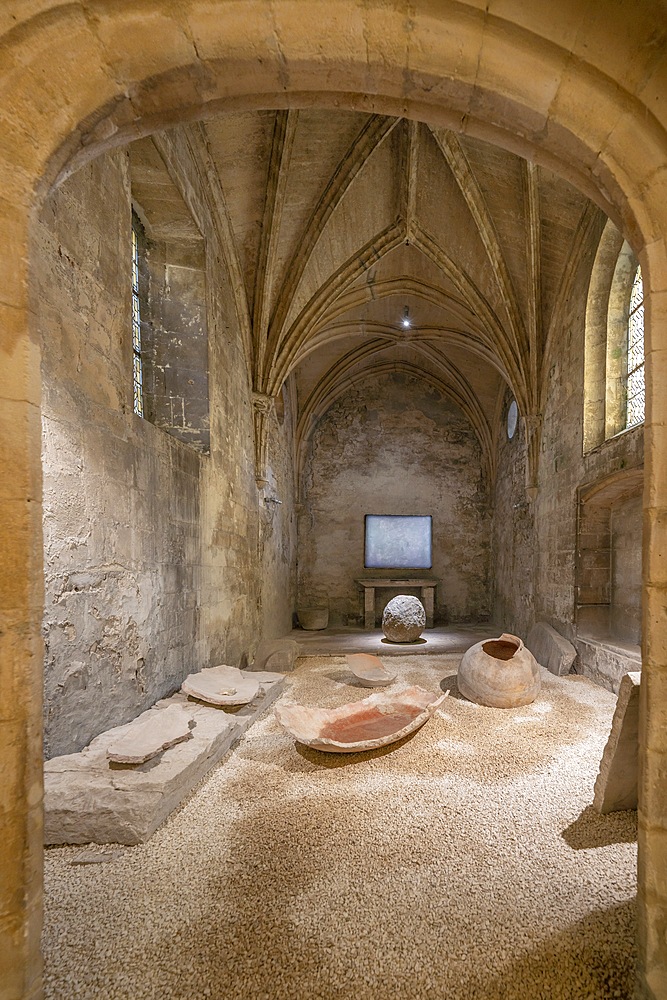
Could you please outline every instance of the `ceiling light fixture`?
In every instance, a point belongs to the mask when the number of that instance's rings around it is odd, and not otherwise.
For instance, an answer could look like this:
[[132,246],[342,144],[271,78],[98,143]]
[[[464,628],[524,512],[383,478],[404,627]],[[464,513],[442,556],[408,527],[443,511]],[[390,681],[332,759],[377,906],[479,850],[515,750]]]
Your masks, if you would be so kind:
[[411,325],[411,321],[409,315],[409,308],[406,304],[404,311],[402,320],[402,324],[404,328],[409,328]]

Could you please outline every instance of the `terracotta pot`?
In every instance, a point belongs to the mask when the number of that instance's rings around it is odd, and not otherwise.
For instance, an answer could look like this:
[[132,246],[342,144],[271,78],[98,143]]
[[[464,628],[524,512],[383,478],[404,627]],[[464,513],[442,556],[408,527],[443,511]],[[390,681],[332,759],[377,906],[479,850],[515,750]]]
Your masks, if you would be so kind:
[[305,630],[318,630],[325,629],[328,624],[329,613],[328,608],[315,607],[303,608],[298,610],[298,617],[301,627]]
[[473,645],[464,654],[458,671],[457,682],[460,693],[469,700],[484,706],[500,708],[512,708],[533,703],[540,689],[540,668],[532,654],[518,637],[503,633],[499,638],[486,640]]

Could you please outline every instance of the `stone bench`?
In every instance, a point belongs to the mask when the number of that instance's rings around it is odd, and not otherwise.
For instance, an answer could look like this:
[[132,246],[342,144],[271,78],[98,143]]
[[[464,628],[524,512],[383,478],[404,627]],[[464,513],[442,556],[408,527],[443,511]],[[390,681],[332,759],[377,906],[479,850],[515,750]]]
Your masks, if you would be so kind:
[[[284,683],[282,679],[263,682],[259,673],[252,673],[261,683],[259,693],[251,703],[231,712],[190,700],[181,691],[159,702],[132,722],[101,734],[80,752],[53,758],[44,764],[44,840],[46,845],[97,843],[137,844],[146,841],[199,782],[279,695]],[[189,737],[139,765],[116,764],[108,760],[107,750],[147,716],[178,705],[191,716],[191,732]]]
[[434,612],[435,590],[439,581],[433,577],[419,578],[365,577],[355,581],[364,589],[364,628],[370,631],[376,627],[375,603],[375,590],[379,588],[405,589],[419,589],[421,593],[421,599],[426,615],[426,629],[434,628]]

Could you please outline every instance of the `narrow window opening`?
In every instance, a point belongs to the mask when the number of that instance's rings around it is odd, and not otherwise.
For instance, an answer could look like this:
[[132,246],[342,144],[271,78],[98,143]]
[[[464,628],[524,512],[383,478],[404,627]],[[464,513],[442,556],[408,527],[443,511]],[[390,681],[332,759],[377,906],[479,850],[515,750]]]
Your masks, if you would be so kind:
[[627,367],[627,394],[626,427],[631,427],[644,421],[645,413],[645,371],[643,282],[640,266],[635,274],[631,295],[628,326]]
[[133,212],[132,223],[132,334],[133,356],[133,404],[134,414],[144,417],[143,368],[141,350],[141,312],[139,288],[139,242],[138,229],[139,221]]

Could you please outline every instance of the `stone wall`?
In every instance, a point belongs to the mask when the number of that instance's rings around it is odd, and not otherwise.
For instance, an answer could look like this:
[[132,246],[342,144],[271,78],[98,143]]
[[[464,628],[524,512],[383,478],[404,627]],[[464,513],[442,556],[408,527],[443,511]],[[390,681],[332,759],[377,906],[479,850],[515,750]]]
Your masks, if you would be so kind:
[[612,507],[611,516],[612,566],[612,582],[611,603],[617,631],[620,638],[631,643],[639,643],[641,636],[641,582],[642,560],[642,499],[641,495],[627,499]]
[[[355,578],[383,573],[364,571],[364,514],[431,514],[433,518],[433,565],[430,571],[417,571],[414,575],[432,574],[440,581],[436,594],[435,623],[485,620],[489,614],[489,569],[490,525],[487,490],[479,442],[464,415],[449,399],[409,374],[396,373],[366,380],[352,388],[334,404],[317,425],[310,442],[302,487],[303,508],[299,521],[298,564],[298,597],[301,605],[328,604],[331,624],[363,624],[363,599]],[[395,592],[383,589],[378,594],[383,605]]]
[[[595,249],[593,242],[581,255],[559,328],[553,337],[551,353],[546,360],[548,387],[542,421],[537,498],[529,503],[525,488],[525,422],[520,418],[519,440],[508,442],[504,427],[508,397],[503,410],[503,422],[499,429],[498,471],[494,495],[494,616],[501,626],[525,637],[533,620],[545,620],[572,641],[576,635],[577,492],[624,470],[639,469],[643,466],[643,427],[634,428],[612,437],[584,455],[583,450],[584,417],[583,396],[586,298]],[[631,558],[636,571],[639,552]],[[577,668],[585,672],[585,665],[578,661]],[[517,457],[517,462],[510,461],[512,451]],[[637,542],[636,523],[633,541]]]
[[78,750],[103,729],[123,723],[178,686],[187,672],[220,662],[241,664],[250,658],[261,635],[280,635],[289,628],[293,603],[292,482],[288,456],[292,422],[274,423],[271,454],[286,502],[267,533],[262,497],[255,483],[252,405],[249,380],[230,291],[215,233],[206,227],[211,455],[205,455],[132,412],[130,296],[131,196],[127,151],[105,155],[77,173],[47,200],[34,233],[33,300],[43,347],[43,449],[45,557],[45,751],[48,756]]
[[509,439],[507,433],[507,412],[513,397],[507,390],[497,432],[497,471],[494,495],[492,559],[493,619],[501,630],[518,634],[525,639],[533,618],[536,554],[534,548],[534,511],[526,496],[526,449],[524,420],[519,420],[513,438]]

